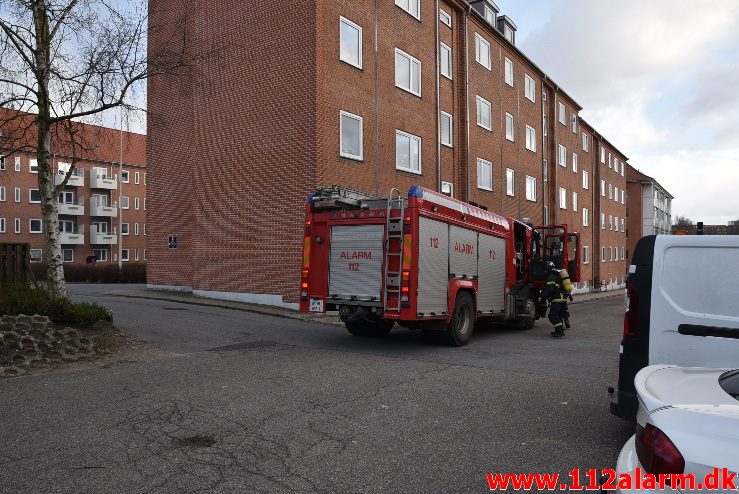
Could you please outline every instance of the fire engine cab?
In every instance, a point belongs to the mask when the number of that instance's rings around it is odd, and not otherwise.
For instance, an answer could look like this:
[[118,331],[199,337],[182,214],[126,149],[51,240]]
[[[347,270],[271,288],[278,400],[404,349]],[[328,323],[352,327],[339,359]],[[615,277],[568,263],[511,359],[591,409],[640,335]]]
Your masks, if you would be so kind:
[[462,346],[468,342],[478,321],[499,321],[513,323],[523,328],[532,328],[540,313],[537,301],[546,274],[545,263],[551,260],[558,269],[566,268],[573,282],[579,281],[579,233],[569,233],[566,225],[533,226],[419,186],[410,187],[406,198],[395,188],[385,199],[338,186],[319,188],[307,199],[300,298],[301,312],[323,313],[336,310],[350,333],[359,336],[385,336],[396,323],[410,328],[441,332],[448,344]]

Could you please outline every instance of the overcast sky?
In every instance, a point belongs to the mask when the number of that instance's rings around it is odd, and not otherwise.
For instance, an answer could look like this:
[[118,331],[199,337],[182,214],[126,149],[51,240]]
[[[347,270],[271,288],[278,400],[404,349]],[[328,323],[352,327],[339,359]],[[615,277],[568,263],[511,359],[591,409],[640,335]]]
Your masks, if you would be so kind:
[[696,221],[725,224],[729,219],[739,219],[739,0],[620,0],[496,0],[502,14],[510,16],[518,27],[517,45],[584,108],[581,115],[627,156],[631,165],[654,178],[674,196],[672,215],[685,215]]

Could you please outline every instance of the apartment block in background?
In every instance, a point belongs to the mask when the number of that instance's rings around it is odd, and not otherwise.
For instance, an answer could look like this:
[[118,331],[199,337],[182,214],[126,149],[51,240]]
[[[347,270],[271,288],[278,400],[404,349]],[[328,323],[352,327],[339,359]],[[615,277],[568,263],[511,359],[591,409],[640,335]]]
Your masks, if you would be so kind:
[[[114,129],[80,124],[78,130],[85,144],[80,152],[72,175],[58,196],[59,226],[64,262],[70,264],[85,264],[90,256],[94,256],[97,263],[118,263],[120,249],[122,262],[146,262],[146,236],[148,232],[146,214],[146,136]],[[45,251],[36,155],[22,148],[25,138],[30,146],[35,147],[35,136],[22,132],[33,119],[34,115],[16,115],[13,110],[0,109],[0,121],[5,121],[10,114],[18,117],[2,125],[0,143],[0,243],[30,243],[32,262],[44,262]],[[67,145],[52,142],[52,161],[55,183],[61,183],[72,163],[71,151]]]
[[653,178],[628,165],[626,171],[628,204],[627,213],[627,252],[632,253],[636,244],[641,237],[649,235],[671,234],[672,226],[671,203],[673,196]]

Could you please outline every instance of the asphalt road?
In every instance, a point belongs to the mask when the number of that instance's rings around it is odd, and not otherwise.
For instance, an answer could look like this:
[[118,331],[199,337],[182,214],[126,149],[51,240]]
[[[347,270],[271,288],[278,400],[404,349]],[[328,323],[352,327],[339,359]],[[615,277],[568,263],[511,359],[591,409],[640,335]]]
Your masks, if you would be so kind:
[[498,328],[478,331],[469,345],[460,349],[440,346],[397,326],[386,340],[354,338],[340,327],[216,308],[105,295],[126,286],[72,285],[71,291],[78,300],[94,300],[113,309],[117,327],[161,350],[116,363],[0,380],[0,492],[392,492],[415,493],[489,492],[484,474],[502,472],[555,472],[613,466],[621,446],[633,432],[634,427],[608,414],[607,387],[615,382],[623,309],[622,297],[571,305],[573,327],[564,339],[551,339],[547,321],[539,321],[532,331]]

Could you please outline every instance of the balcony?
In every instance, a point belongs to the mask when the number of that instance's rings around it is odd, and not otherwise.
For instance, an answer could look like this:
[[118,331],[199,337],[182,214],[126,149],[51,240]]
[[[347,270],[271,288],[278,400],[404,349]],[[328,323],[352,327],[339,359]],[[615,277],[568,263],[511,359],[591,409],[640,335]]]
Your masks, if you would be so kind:
[[84,225],[77,225],[70,231],[60,231],[59,235],[60,237],[60,243],[63,245],[84,245]]
[[[69,178],[67,182],[67,186],[78,187],[84,187],[84,170],[82,169],[75,168]],[[60,170],[54,177],[54,184],[58,185],[62,183],[66,175],[66,171]]]
[[118,213],[116,202],[111,206],[105,202],[93,197],[90,203],[90,216],[107,217],[117,217]]
[[90,243],[93,245],[113,245],[117,244],[117,233],[115,228],[112,233],[108,232],[99,232],[94,225],[91,229],[90,236]]
[[100,189],[115,190],[118,188],[117,177],[109,178],[104,174],[99,173],[93,170],[90,174],[90,187],[94,189]]
[[79,197],[76,202],[70,203],[62,202],[58,203],[58,215],[67,215],[80,216],[85,214],[84,203],[84,198]]

